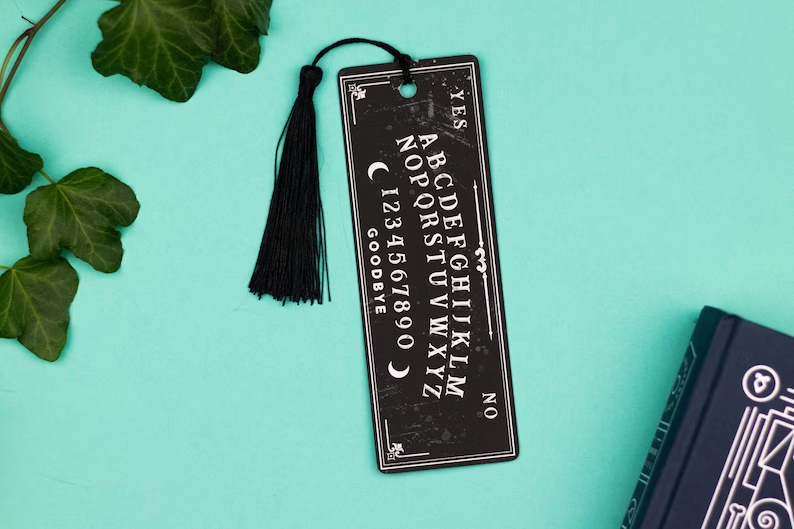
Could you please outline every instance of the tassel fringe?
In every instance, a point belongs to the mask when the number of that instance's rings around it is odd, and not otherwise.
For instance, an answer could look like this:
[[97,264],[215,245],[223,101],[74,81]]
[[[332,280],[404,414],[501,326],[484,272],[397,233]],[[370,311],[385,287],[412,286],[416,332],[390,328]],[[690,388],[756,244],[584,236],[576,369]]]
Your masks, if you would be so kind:
[[296,302],[322,303],[328,276],[324,218],[320,193],[315,111],[312,97],[322,78],[322,70],[316,66],[304,66],[301,70],[298,95],[278,144],[283,144],[280,163],[275,168],[276,177],[267,221],[256,265],[248,289],[260,298],[266,294],[286,304],[287,301]]

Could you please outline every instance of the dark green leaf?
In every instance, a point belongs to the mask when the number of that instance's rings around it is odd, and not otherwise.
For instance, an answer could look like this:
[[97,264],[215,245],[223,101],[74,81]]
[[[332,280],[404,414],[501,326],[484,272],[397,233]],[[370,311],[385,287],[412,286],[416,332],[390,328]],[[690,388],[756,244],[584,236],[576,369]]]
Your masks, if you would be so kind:
[[93,67],[104,76],[123,74],[139,85],[145,85],[155,90],[165,97],[174,101],[186,101],[193,95],[201,76],[203,66],[207,63],[216,44],[217,21],[208,0],[117,0],[120,4],[102,15],[98,21],[103,38],[92,55]]
[[91,167],[76,170],[54,184],[38,188],[28,196],[23,218],[28,228],[28,237],[31,255],[38,259],[51,259],[60,255],[62,248],[67,248],[98,271],[109,273],[114,272],[120,267],[123,253],[120,234],[115,228],[120,225],[128,226],[136,219],[139,209],[139,204],[132,190],[126,185],[100,169]]
[[65,344],[69,322],[69,307],[78,289],[78,276],[69,263],[61,257],[51,261],[38,261],[29,256],[20,260],[9,270],[0,275],[0,338],[17,338],[20,343],[40,358],[52,362],[58,358]]
[[266,35],[270,21],[269,16],[272,0],[211,0],[213,10],[218,18],[219,23],[217,47],[211,58],[220,65],[244,73],[252,72],[258,65],[261,52],[259,40],[260,35]]
[[20,192],[31,183],[33,176],[43,168],[43,161],[39,155],[26,151],[19,146],[17,141],[7,132],[0,130],[0,194],[14,194]]

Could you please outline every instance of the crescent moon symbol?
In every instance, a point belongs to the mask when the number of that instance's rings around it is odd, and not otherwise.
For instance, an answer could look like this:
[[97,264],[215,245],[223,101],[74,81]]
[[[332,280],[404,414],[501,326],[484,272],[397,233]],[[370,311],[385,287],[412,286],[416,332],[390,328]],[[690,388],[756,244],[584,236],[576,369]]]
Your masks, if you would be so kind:
[[389,362],[388,366],[388,370],[391,376],[398,379],[404,378],[410,370],[410,366],[401,371],[395,369],[392,362]]
[[379,161],[377,162],[373,162],[369,167],[367,171],[369,179],[372,180],[373,178],[373,174],[378,170],[384,170],[389,173],[389,168],[384,162]]

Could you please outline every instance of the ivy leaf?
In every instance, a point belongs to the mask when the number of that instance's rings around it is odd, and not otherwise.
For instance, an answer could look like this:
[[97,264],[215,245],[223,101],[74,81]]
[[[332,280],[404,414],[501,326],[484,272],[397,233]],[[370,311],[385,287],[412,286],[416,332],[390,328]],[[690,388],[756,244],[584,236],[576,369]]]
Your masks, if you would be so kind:
[[242,73],[248,73],[254,70],[258,65],[261,52],[259,40],[260,35],[267,35],[270,19],[270,10],[273,0],[211,0],[213,10],[217,16],[219,23],[217,47],[212,56],[213,60],[224,67],[236,70]]
[[110,274],[120,268],[123,252],[120,233],[115,228],[120,225],[129,226],[136,218],[139,211],[139,204],[132,189],[112,176],[95,167],[77,169],[56,183],[38,188],[28,196],[23,218],[28,228],[28,238],[31,254],[36,259],[52,259],[60,255],[62,248],[66,248],[99,271]]
[[208,62],[217,40],[217,21],[208,0],[116,0],[120,4],[101,15],[99,22],[103,39],[92,54],[94,69],[104,76],[123,74],[139,85],[145,85],[155,90],[168,99],[180,102],[186,101],[193,95],[200,79],[203,66]]
[[40,358],[52,362],[58,358],[66,342],[69,319],[69,307],[75,296],[78,286],[78,276],[67,260],[61,257],[51,261],[38,261],[29,256],[20,260],[9,270],[0,275],[0,338],[17,338],[20,343]]
[[220,65],[244,73],[252,72],[258,65],[261,53],[259,37],[266,34],[269,26],[272,0],[115,0],[120,4],[102,15],[98,22],[104,38],[92,54],[93,67],[104,76],[119,74],[125,75],[138,84],[148,86],[170,100],[181,102],[187,101],[194,93],[200,80],[203,68],[211,58]]
[[7,132],[0,130],[0,194],[14,194],[20,192],[31,183],[34,175],[43,168],[43,161],[39,155],[26,151],[19,146],[17,141]]

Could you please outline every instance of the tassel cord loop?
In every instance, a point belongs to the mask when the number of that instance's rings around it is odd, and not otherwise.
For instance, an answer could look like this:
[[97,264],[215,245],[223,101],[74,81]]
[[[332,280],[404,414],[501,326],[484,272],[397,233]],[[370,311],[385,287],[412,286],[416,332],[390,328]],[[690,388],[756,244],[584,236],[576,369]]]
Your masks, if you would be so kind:
[[379,47],[392,55],[403,71],[403,79],[405,84],[412,84],[412,78],[410,72],[410,64],[412,60],[410,56],[402,53],[392,46],[384,42],[362,38],[346,38],[338,41],[328,46],[319,52],[312,63],[312,66],[316,66],[320,59],[330,51],[343,45],[360,43],[373,45]]

